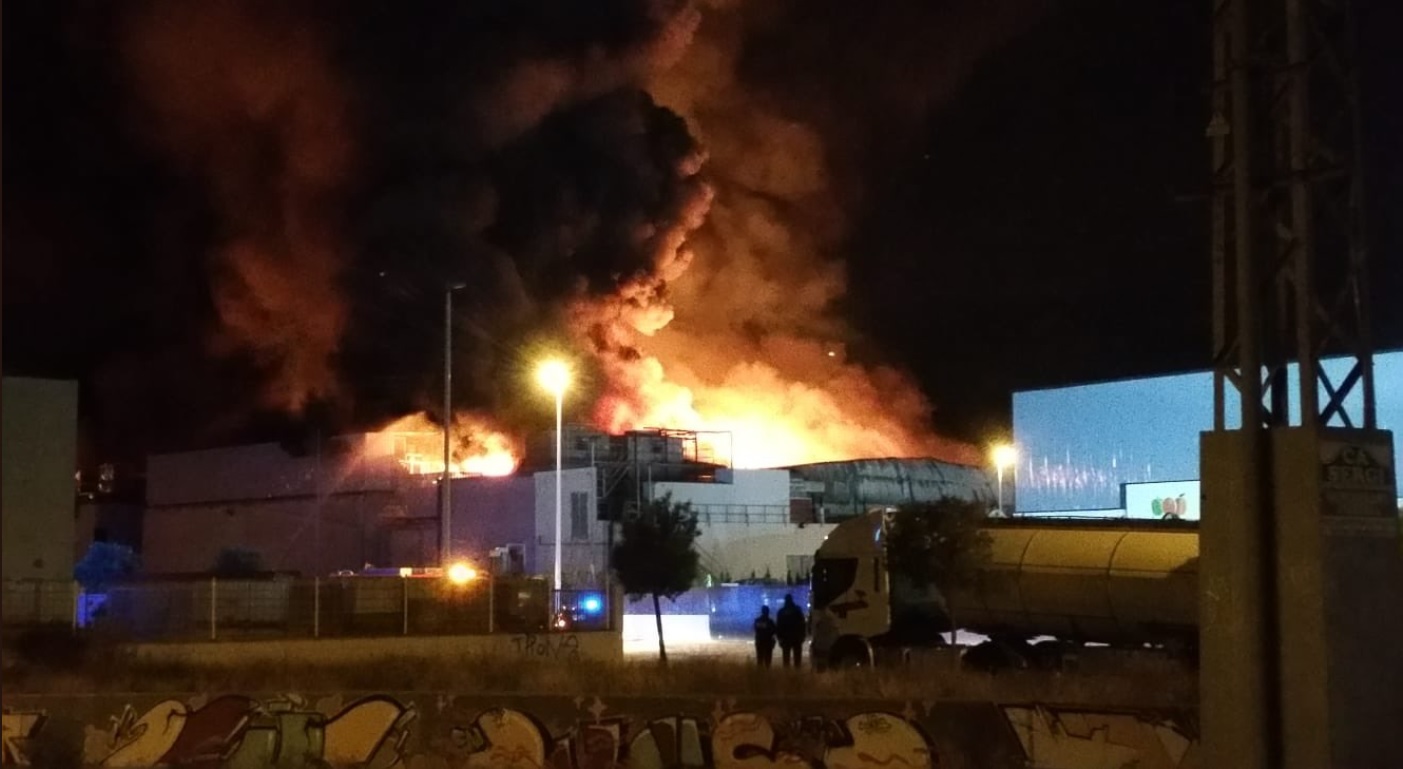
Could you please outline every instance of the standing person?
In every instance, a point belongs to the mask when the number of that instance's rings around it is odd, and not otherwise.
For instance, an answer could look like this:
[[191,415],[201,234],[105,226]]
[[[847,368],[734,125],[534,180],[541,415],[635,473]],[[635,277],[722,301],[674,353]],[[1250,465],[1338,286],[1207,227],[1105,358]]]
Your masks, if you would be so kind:
[[761,608],[760,616],[754,622],[754,636],[758,663],[760,667],[771,667],[777,631],[776,625],[769,615],[769,608],[766,606]]
[[777,614],[777,633],[782,652],[783,666],[801,667],[803,646],[807,633],[807,625],[804,613],[794,602],[791,594],[787,594],[782,605]]

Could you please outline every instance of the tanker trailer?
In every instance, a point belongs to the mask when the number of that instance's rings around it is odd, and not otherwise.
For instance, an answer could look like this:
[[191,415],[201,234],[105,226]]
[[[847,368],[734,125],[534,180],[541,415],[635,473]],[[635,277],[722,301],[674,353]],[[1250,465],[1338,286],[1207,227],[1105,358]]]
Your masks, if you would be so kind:
[[955,628],[985,636],[1007,648],[1023,648],[1034,639],[1056,639],[1054,646],[1092,643],[1135,648],[1150,646],[1188,652],[1197,645],[1197,528],[1192,524],[1159,521],[990,519],[984,526],[991,539],[990,557],[974,587],[944,594],[935,586],[919,589],[887,568],[884,541],[888,516],[882,511],[873,511],[838,525],[816,552],[812,576],[812,657],[816,666],[850,666],[876,663],[917,648],[945,645],[943,634]]

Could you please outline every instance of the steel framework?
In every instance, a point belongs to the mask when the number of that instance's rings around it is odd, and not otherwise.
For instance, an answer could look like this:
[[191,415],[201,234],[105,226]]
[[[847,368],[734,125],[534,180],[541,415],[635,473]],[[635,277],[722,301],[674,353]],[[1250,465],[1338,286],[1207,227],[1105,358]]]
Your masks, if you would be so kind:
[[[1284,426],[1291,423],[1290,361],[1300,364],[1295,390],[1301,426],[1376,427],[1373,366],[1368,313],[1368,253],[1365,241],[1354,35],[1349,0],[1213,0],[1213,71],[1211,119],[1206,132],[1211,146],[1212,192],[1211,215],[1213,284],[1214,429],[1229,428],[1228,386],[1239,395],[1242,426]],[[1347,358],[1350,365],[1342,377],[1333,381],[1319,363],[1327,355]]]

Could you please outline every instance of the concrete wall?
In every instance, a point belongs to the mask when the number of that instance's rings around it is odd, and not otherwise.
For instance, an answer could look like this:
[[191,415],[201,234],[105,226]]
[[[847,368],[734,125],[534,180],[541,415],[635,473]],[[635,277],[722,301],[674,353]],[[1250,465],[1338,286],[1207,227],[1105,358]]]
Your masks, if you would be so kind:
[[601,631],[576,633],[413,636],[389,638],[288,639],[222,642],[147,643],[133,645],[130,650],[139,658],[155,662],[219,666],[249,664],[371,664],[388,658],[460,661],[468,658],[497,656],[507,659],[523,656],[545,657],[565,661],[620,661],[623,655],[621,633]]
[[78,504],[75,522],[74,553],[75,560],[81,560],[94,541],[98,541],[100,534],[104,541],[127,546],[139,553],[142,547],[142,531],[145,507],[135,504],[94,501],[83,501]]
[[659,482],[652,487],[655,497],[671,492],[675,501],[691,503],[698,515],[701,533],[698,544],[703,570],[717,580],[725,576],[735,579],[770,576],[782,580],[791,572],[791,556],[809,559],[833,526],[812,524],[801,526],[789,523],[790,473],[786,470],[736,470],[730,484]]
[[[562,582],[565,587],[601,587],[606,579],[608,559],[607,550],[608,524],[598,520],[596,472],[594,468],[580,468],[562,471],[561,548]],[[526,556],[528,569],[532,574],[553,575],[556,519],[554,470],[534,473],[536,537],[528,544]],[[583,494],[587,520],[584,536],[576,536],[572,528],[572,494]]]
[[732,474],[732,483],[704,483],[658,482],[653,484],[653,497],[658,498],[670,492],[675,501],[688,501],[702,510],[715,506],[776,506],[788,511],[790,495],[789,470],[735,470]]
[[[710,642],[712,638],[710,616],[705,614],[690,615],[684,614],[665,614],[661,617],[665,642],[671,644],[693,644]],[[622,638],[624,643],[630,645],[645,645],[655,649],[658,643],[657,623],[658,617],[651,612],[644,614],[623,614]]]
[[724,523],[701,527],[696,549],[701,553],[703,566],[717,582],[725,575],[736,580],[769,575],[777,580],[790,576],[799,579],[805,578],[814,553],[827,535],[836,527],[832,524],[750,524]]
[[779,766],[866,769],[959,767],[963,769],[1074,769],[1135,766],[1144,769],[1195,769],[1201,765],[1196,713],[1180,710],[1077,708],[1031,703],[904,701],[886,699],[734,698],[672,693],[663,696],[612,696],[577,690],[544,694],[466,694],[438,691],[262,694],[174,694],[3,696],[6,763],[46,766],[206,766],[224,769],[302,767],[514,767],[670,769],[732,769]]
[[260,444],[151,456],[147,462],[147,504],[154,506],[181,504],[249,501],[354,491],[382,491],[394,489],[406,473],[390,451],[393,443],[373,433],[328,439],[319,449],[310,446],[306,455],[294,456],[277,444]]
[[[317,575],[372,565],[392,567],[438,564],[438,487],[434,478],[406,476],[379,444],[360,452],[326,447],[319,482],[315,458],[292,457],[274,444],[153,457],[149,464],[149,504],[142,542],[144,569],[152,574],[209,570],[223,547],[243,547],[261,553],[268,568]],[[714,579],[770,575],[782,579],[793,570],[791,556],[809,558],[830,527],[789,525],[789,473],[783,470],[736,470],[733,483],[657,483],[653,492],[693,503],[704,533],[699,541],[704,570]],[[555,518],[555,474],[553,470],[506,478],[463,478],[453,480],[451,550],[471,561],[485,563],[491,549],[511,544],[523,544],[526,573],[550,576],[554,568]],[[562,472],[562,575],[565,586],[600,587],[607,578],[609,527],[597,517],[597,478],[595,468],[572,468]],[[582,495],[588,522],[582,532],[573,531],[571,510],[573,494]],[[317,533],[317,484],[325,494]]]
[[5,377],[0,394],[0,507],[3,511],[3,529],[0,533],[3,550],[3,578],[72,580],[77,458],[76,454],[78,389],[77,382]]
[[262,556],[265,568],[299,572],[307,575],[326,574],[341,569],[357,570],[379,558],[373,527],[402,514],[403,507],[397,495],[387,492],[331,494],[318,506],[315,496],[234,502],[154,506],[147,508],[143,531],[142,564],[147,573],[203,572],[212,568],[220,551],[228,546],[254,550]]
[[453,512],[451,535],[454,552],[476,563],[483,563],[492,549],[512,544],[527,546],[534,541],[536,534],[536,482],[531,476],[495,477],[454,479],[452,496]]

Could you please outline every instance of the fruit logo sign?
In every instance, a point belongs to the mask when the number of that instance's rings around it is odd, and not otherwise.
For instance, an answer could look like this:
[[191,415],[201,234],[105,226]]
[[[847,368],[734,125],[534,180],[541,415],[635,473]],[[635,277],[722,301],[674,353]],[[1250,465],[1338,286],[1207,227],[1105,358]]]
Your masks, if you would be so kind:
[[1122,488],[1122,503],[1126,516],[1132,519],[1145,519],[1187,521],[1194,521],[1200,519],[1201,495],[1201,482],[1196,480],[1125,483]]
[[1151,511],[1154,518],[1181,520],[1187,517],[1188,511],[1188,502],[1185,495],[1181,494],[1175,498],[1166,497],[1162,498],[1156,498],[1151,501]]

